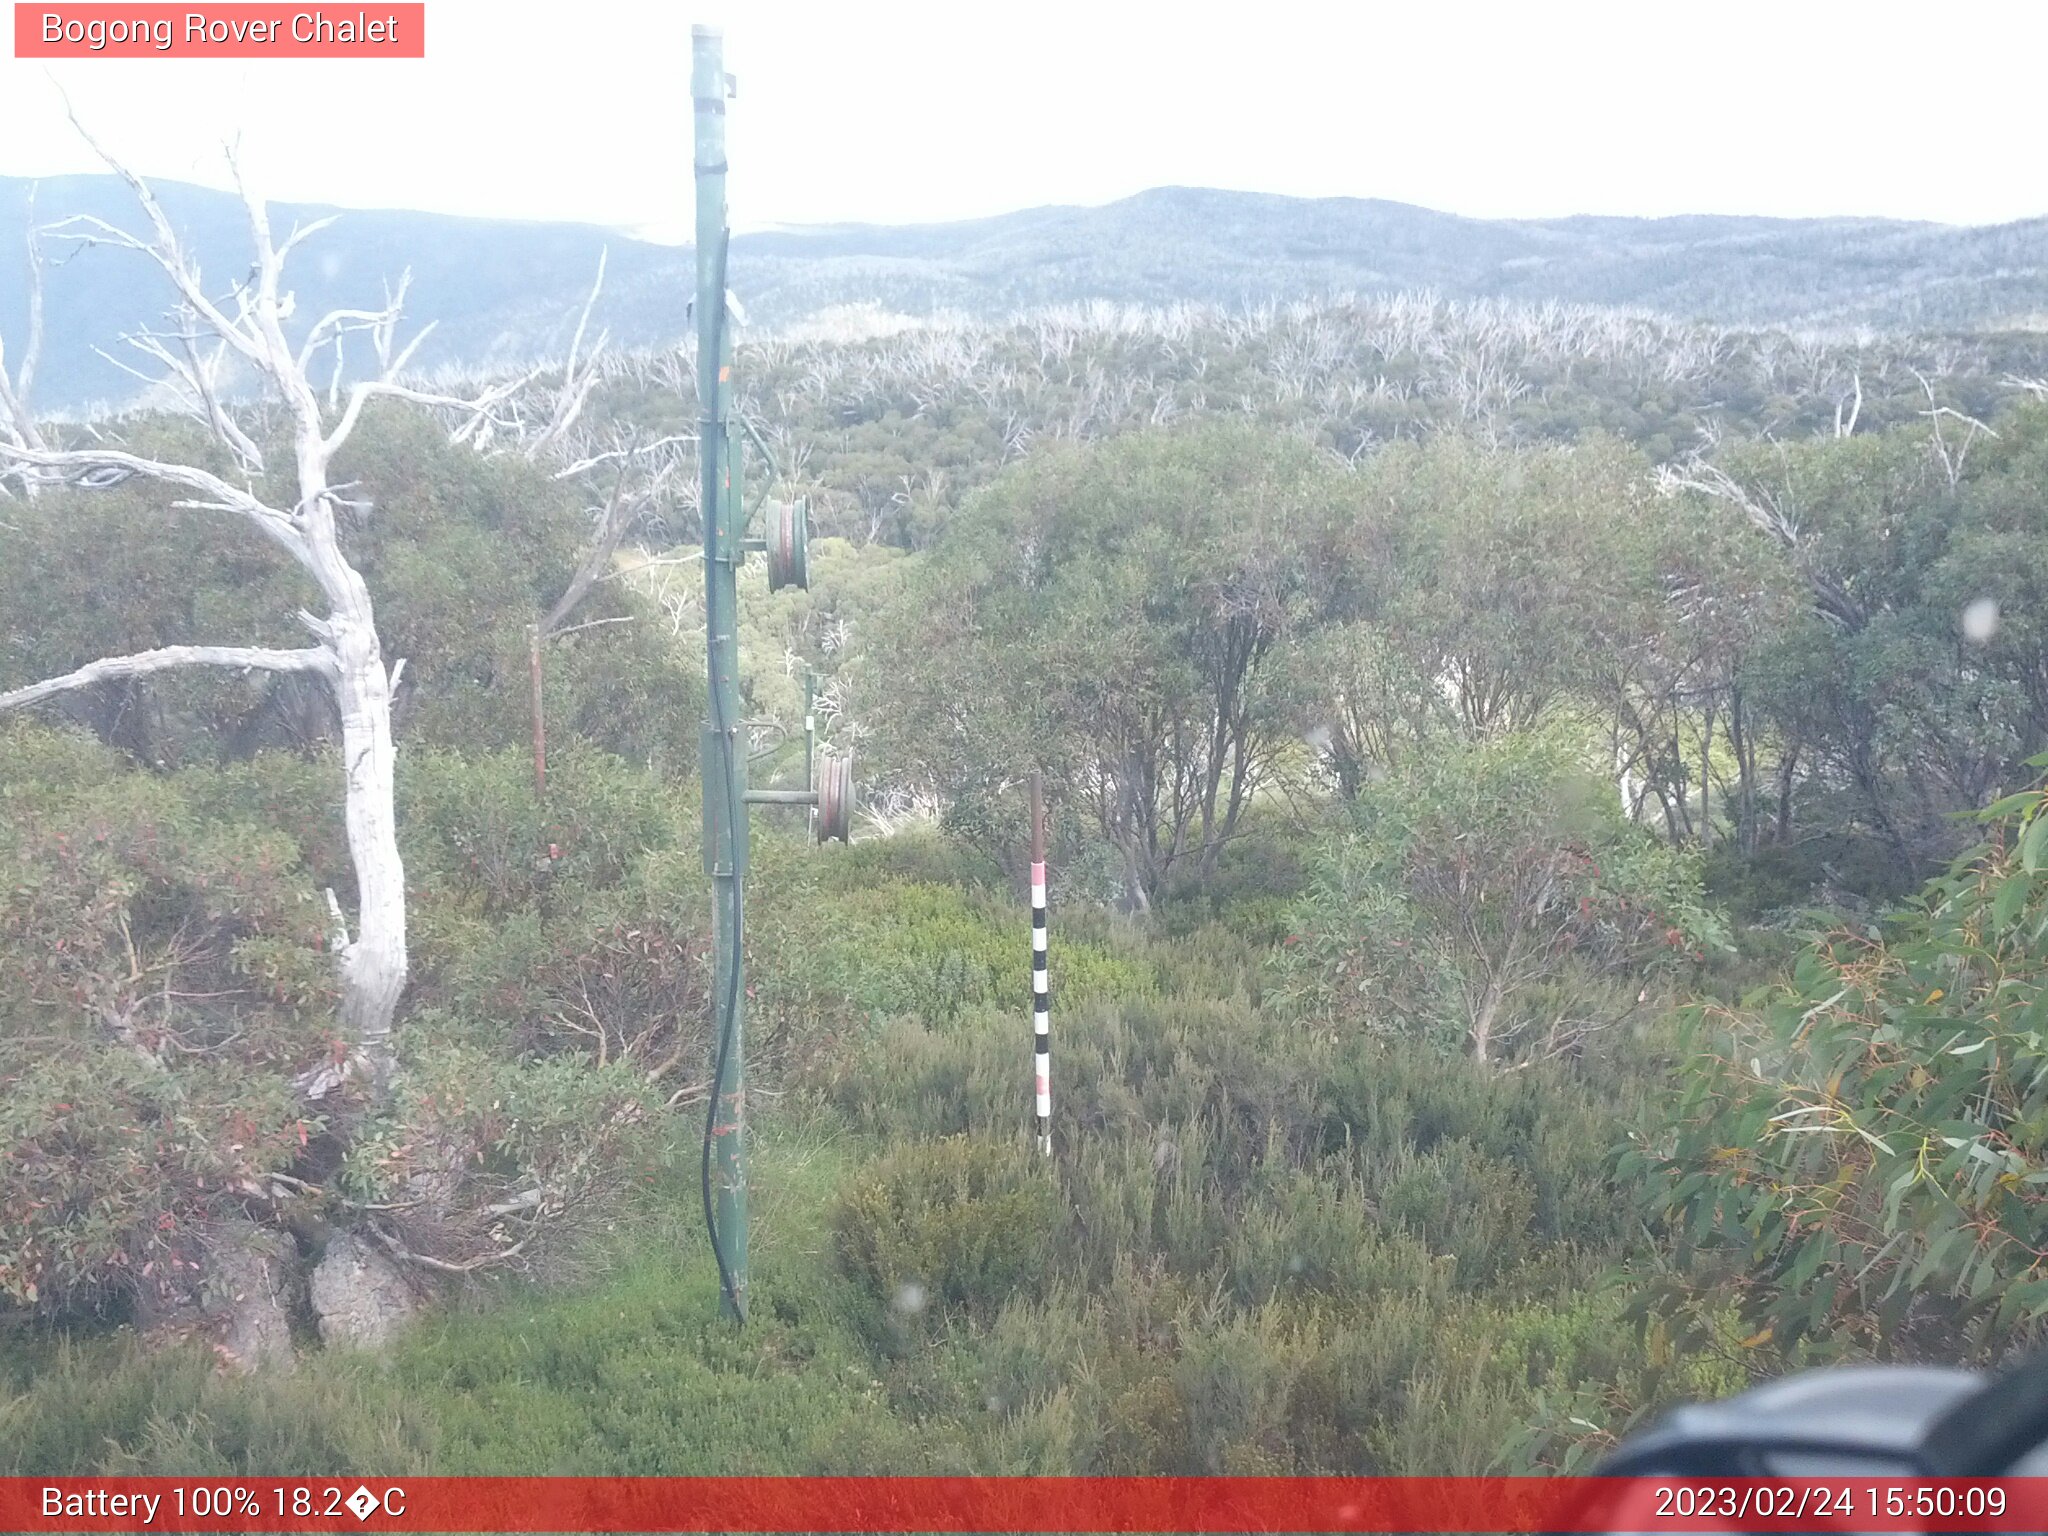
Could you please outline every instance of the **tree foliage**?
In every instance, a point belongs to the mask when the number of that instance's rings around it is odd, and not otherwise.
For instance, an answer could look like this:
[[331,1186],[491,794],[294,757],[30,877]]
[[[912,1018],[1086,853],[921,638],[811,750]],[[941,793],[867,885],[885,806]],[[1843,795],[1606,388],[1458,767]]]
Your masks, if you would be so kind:
[[1656,1170],[1650,1203],[1669,1220],[1681,1254],[1700,1247],[1733,1261],[1733,1283],[1753,1321],[1784,1345],[1811,1335],[1837,1350],[1891,1345],[1939,1357],[1959,1352],[1993,1359],[2047,1313],[2048,1059],[2048,793],[2037,788],[1990,807],[1990,840],[1962,856],[1887,932],[1837,932],[1801,953],[1788,980],[1742,1010],[1708,1007],[1694,1014],[1694,1051],[1673,1134],[1655,1137],[1623,1165]]
[[1427,1037],[1458,1043],[1480,1063],[1515,1055],[1545,1056],[1582,1047],[1586,1036],[1642,1013],[1657,971],[1671,971],[1720,939],[1689,862],[1625,822],[1605,788],[1590,779],[1554,735],[1515,736],[1468,746],[1445,745],[1411,758],[1399,773],[1361,792],[1340,832],[1320,846],[1287,943],[1294,993],[1318,1015],[1364,1032]]
[[1341,469],[1304,445],[1231,427],[1136,437],[1036,456],[989,488],[940,546],[904,599],[872,665],[890,684],[876,702],[903,767],[946,784],[998,785],[1030,762],[1049,768],[1121,859],[1126,900],[1144,907],[1183,859],[1209,870],[1292,734],[1276,657],[1303,615],[1315,529],[1338,513],[1345,488]]
[[[568,584],[589,529],[574,494],[519,460],[480,458],[408,412],[372,409],[335,466],[363,506],[341,528],[342,547],[377,594],[380,627],[389,656],[407,662],[396,710],[400,744],[472,748],[513,747],[531,736],[526,631]],[[290,559],[260,543],[221,538],[226,513],[170,507],[174,494],[142,480],[103,491],[54,490],[11,506],[0,527],[0,677],[26,679],[65,672],[99,655],[236,638],[296,644],[294,612],[314,595]],[[547,708],[556,727],[638,760],[685,769],[694,761],[697,677],[674,651],[651,603],[623,581],[598,586],[580,616],[613,622],[553,642]],[[232,761],[266,748],[312,749],[339,736],[333,705],[322,688],[303,679],[177,674],[103,684],[57,706],[146,766]],[[135,450],[169,455],[199,451],[181,424],[144,420],[126,429]],[[128,536],[145,519],[154,532],[148,541]]]
[[122,773],[92,746],[13,723],[0,732],[0,968],[0,1160],[0,1298],[56,1311],[110,1297],[165,1301],[202,1262],[204,1233],[296,1160],[323,1125],[292,1094],[289,1077],[309,1059],[345,1049],[334,1014],[335,987],[325,917],[293,839],[245,815],[208,809],[189,776],[160,780]]

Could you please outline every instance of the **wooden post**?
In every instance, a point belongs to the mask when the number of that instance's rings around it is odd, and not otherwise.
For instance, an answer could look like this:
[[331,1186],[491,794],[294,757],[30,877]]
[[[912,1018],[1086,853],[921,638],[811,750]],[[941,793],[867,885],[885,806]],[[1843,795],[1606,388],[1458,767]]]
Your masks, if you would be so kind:
[[[819,787],[815,764],[817,735],[815,710],[817,673],[807,668],[805,672],[804,697],[805,763],[804,783],[814,793]],[[807,813],[807,843],[817,841],[817,808],[814,798]]]
[[543,670],[541,625],[535,623],[528,625],[535,790],[537,799],[544,800],[546,792],[545,729],[543,702]]

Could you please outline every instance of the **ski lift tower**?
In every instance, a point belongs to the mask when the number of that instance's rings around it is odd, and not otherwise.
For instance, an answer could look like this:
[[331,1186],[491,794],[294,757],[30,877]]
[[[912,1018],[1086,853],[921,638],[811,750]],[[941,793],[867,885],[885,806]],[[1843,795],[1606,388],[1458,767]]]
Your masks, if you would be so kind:
[[697,380],[708,674],[707,718],[700,737],[705,868],[714,890],[714,1064],[703,1146],[702,1181],[705,1218],[719,1272],[723,1314],[739,1322],[746,1320],[748,1227],[745,1134],[743,928],[749,803],[811,807],[817,839],[849,840],[854,797],[849,757],[818,751],[807,700],[805,790],[748,790],[739,680],[737,577],[750,553],[766,553],[770,588],[808,587],[808,508],[804,498],[767,502],[766,536],[747,537],[740,433],[759,439],[735,414],[731,320],[726,271],[730,236],[726,206],[725,110],[733,85],[723,66],[722,33],[713,27],[693,27],[692,92],[695,114]]

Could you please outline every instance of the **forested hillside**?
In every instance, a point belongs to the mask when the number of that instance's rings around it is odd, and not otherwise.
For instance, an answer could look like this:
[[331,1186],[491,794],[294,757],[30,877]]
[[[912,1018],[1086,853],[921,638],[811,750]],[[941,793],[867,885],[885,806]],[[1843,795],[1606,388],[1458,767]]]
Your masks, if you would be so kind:
[[[736,235],[732,257],[748,273],[746,306],[757,326],[776,331],[876,332],[914,321],[1003,321],[1028,310],[1095,303],[1245,307],[1427,292],[1449,300],[1598,305],[1725,327],[1776,327],[1833,334],[2034,330],[2048,310],[2048,220],[1968,228],[1880,219],[1777,220],[1729,217],[1480,220],[1373,199],[1305,199],[1168,186],[1097,208],[1049,207],[940,226],[798,226]],[[436,327],[416,361],[423,369],[510,369],[559,352],[603,254],[609,266],[595,321],[627,349],[672,346],[685,326],[676,295],[687,291],[694,254],[589,226],[467,219],[415,212],[277,204],[279,230],[338,217],[294,276],[295,298],[308,314],[359,301],[409,271],[409,314]],[[48,227],[43,407],[72,413],[135,402],[142,383],[95,351],[158,315],[153,270],[130,251],[87,247],[93,218],[119,220],[129,204],[117,178],[105,177],[0,178],[0,250],[21,251],[30,227]],[[158,190],[202,272],[225,289],[247,268],[246,221],[233,194],[168,182]],[[28,303],[24,266],[0,261],[0,328],[19,337]]]
[[[756,816],[746,935],[756,1214],[752,1320],[730,1328],[700,1223],[699,1142],[712,1073],[698,748],[705,670],[692,352],[578,344],[537,376],[403,372],[394,319],[356,342],[384,365],[373,389],[288,388],[236,417],[191,374],[183,406],[81,424],[0,413],[0,1470],[233,1472],[374,1465],[394,1473],[1459,1473],[1576,1468],[1657,1407],[1825,1360],[2003,1360],[2039,1336],[2048,838],[2048,355],[2026,331],[1820,339],[1563,304],[1395,295],[1301,304],[1090,305],[850,340],[761,332],[738,349],[751,504],[806,495],[815,529],[808,591],[742,574],[743,705],[756,786],[800,776],[807,670],[828,746],[853,754],[865,808],[850,847],[806,847],[799,822]],[[1025,775],[1048,786],[1057,1039],[1053,1156],[1030,1138]],[[274,382],[319,350],[318,320],[259,259],[250,317],[222,316]],[[377,856],[387,834],[400,857],[400,988],[376,1008]],[[769,247],[736,245],[731,283],[743,302],[784,280]],[[1643,233],[1572,224],[1512,235],[1619,247]],[[564,354],[588,272],[562,293]]]

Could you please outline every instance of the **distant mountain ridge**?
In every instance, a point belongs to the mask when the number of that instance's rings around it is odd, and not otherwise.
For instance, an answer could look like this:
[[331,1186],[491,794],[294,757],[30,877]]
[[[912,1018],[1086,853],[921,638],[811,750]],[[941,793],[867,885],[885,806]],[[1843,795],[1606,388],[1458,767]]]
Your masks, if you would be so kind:
[[[1968,331],[2035,324],[2048,312],[2048,217],[1982,228],[1859,218],[1796,220],[1704,215],[1651,219],[1587,216],[1542,220],[1482,220],[1374,199],[1311,199],[1193,188],[1158,188],[1099,208],[1047,207],[963,222],[915,226],[835,225],[744,233],[733,240],[731,282],[754,324],[779,329],[851,305],[918,317],[948,311],[987,319],[1074,301],[1247,303],[1426,288],[1450,298],[1556,301],[1636,308],[1726,325]],[[419,366],[498,367],[560,352],[604,250],[609,272],[597,319],[623,347],[662,346],[681,337],[692,279],[692,253],[588,226],[281,204],[270,210],[277,228],[340,211],[342,220],[301,248],[289,270],[302,325],[332,306],[373,301],[409,266],[412,323],[437,322]],[[160,317],[168,290],[145,258],[134,252],[50,242],[58,263],[46,275],[46,345],[36,404],[66,412],[132,398],[136,382],[97,355],[123,331]],[[158,182],[158,194],[215,288],[229,288],[249,261],[243,212],[230,193]],[[26,320],[24,249],[31,183],[0,177],[0,335],[18,352]],[[139,217],[125,188],[111,175],[44,179],[34,201],[39,225],[84,212],[135,229]]]

